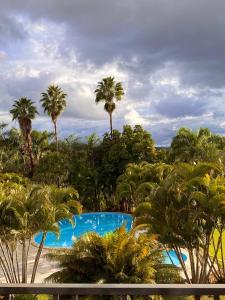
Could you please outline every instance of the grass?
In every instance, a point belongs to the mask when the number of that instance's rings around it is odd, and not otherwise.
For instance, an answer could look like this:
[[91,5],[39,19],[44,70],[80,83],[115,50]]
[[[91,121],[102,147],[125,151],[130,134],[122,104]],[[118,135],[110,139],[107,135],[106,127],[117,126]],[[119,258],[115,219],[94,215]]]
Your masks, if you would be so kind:
[[[222,240],[223,252],[223,256],[225,259],[225,232],[223,232]],[[216,245],[217,245],[218,240],[219,236],[219,234],[217,230],[215,230],[214,235],[215,246]],[[209,250],[210,254],[213,256],[215,252],[214,249],[213,244],[211,244]],[[219,250],[217,256],[220,261],[222,258],[221,252],[219,248]]]

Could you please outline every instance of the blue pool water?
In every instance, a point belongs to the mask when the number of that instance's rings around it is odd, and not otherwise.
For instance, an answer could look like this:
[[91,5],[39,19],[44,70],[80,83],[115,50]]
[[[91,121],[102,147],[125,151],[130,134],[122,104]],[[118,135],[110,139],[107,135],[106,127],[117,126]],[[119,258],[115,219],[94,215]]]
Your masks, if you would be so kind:
[[[110,232],[112,232],[123,225],[125,225],[127,231],[131,230],[133,220],[132,216],[128,214],[118,213],[112,213],[106,212],[102,213],[86,213],[79,215],[74,216],[76,226],[74,228],[68,220],[64,220],[59,223],[60,227],[60,234],[58,238],[54,233],[48,232],[46,238],[44,246],[52,248],[71,247],[76,239],[88,232],[95,232],[102,236]],[[174,251],[170,249],[169,253],[174,265],[179,266],[179,261]],[[42,234],[41,232],[34,237],[34,241],[38,244],[41,242]],[[171,264],[171,260],[165,251],[163,252],[165,259],[165,264]],[[187,259],[186,255],[182,254],[184,261],[188,260]]]
[[[167,252],[169,253],[169,255],[165,252],[167,251],[163,251],[163,254],[165,258],[164,261],[167,264],[173,264],[171,263],[175,264],[173,265],[180,266],[180,263],[178,258],[175,252],[176,251],[171,250]],[[186,255],[182,253],[182,258],[184,262],[187,260],[187,256]],[[171,261],[172,259],[172,262]]]
[[[110,232],[112,232],[123,225],[127,226],[126,227],[127,231],[131,230],[132,224],[133,219],[131,215],[120,213],[86,213],[74,216],[76,225],[74,228],[68,220],[64,220],[60,222],[60,235],[58,238],[54,233],[48,232],[47,234],[44,246],[53,248],[56,247],[71,247],[75,239],[88,232],[95,232],[102,236]],[[35,236],[34,241],[39,244],[42,237],[42,233],[40,233]]]

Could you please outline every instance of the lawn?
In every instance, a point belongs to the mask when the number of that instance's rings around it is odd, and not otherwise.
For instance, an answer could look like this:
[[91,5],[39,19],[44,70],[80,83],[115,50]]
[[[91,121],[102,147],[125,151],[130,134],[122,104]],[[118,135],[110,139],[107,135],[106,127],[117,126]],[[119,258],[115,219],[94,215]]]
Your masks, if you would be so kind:
[[[222,242],[223,250],[223,256],[225,259],[225,232],[223,232]],[[219,234],[217,230],[215,230],[214,235],[215,246],[216,244],[217,246],[218,237],[219,239]],[[214,248],[212,244],[210,246],[210,254],[213,255],[214,253]],[[221,259],[221,251],[219,248],[218,254],[218,258]]]

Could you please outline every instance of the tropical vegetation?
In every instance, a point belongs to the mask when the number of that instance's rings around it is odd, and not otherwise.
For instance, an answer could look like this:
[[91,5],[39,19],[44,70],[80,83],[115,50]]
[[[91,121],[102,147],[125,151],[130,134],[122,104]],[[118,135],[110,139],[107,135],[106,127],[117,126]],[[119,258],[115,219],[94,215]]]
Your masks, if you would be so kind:
[[[47,232],[50,231],[59,234],[59,229],[58,222],[66,218],[73,222],[73,214],[81,212],[81,206],[77,200],[78,195],[76,190],[69,188],[58,189],[56,186],[44,186],[33,184],[30,181],[15,174],[3,174],[0,178],[0,230],[1,234],[0,243],[0,266],[4,275],[6,283],[27,283],[28,279],[32,283],[35,281],[38,265],[43,248]],[[32,271],[29,278],[27,270],[29,253],[33,237],[38,231],[42,231],[42,239],[37,249]]]
[[[116,108],[116,102],[122,100],[124,93],[122,83],[118,82],[112,77],[107,77],[98,83],[97,88],[93,94],[96,103],[103,102],[110,119],[110,130],[100,138],[94,133],[84,139],[72,135],[61,139],[56,128],[61,114],[66,107],[66,94],[59,86],[51,85],[41,96],[40,102],[45,112],[49,115],[54,126],[53,132],[33,130],[32,123],[38,113],[36,104],[30,99],[24,97],[15,101],[11,110],[13,120],[18,121],[19,129],[10,127],[6,124],[0,125],[0,267],[7,283],[35,282],[39,262],[47,232],[51,231],[60,235],[58,221],[67,218],[73,223],[73,214],[85,211],[119,211],[133,214],[135,218],[133,230],[128,233],[122,228],[103,237],[93,233],[85,235],[75,242],[72,249],[48,254],[48,258],[59,263],[60,270],[50,276],[49,280],[60,282],[171,282],[202,283],[225,283],[225,247],[224,243],[225,227],[225,137],[214,133],[205,127],[195,131],[184,127],[179,130],[168,147],[157,147],[150,133],[141,126],[124,125],[121,131],[112,128],[112,115]],[[42,240],[37,249],[31,274],[27,272],[28,259],[33,237],[38,231],[42,231]],[[162,253],[170,254],[171,248],[176,254],[181,267],[175,266],[171,257],[171,264],[166,266]],[[188,264],[182,257],[184,251],[188,257]]]
[[[57,260],[61,270],[52,274],[47,280],[59,282],[65,282],[70,283],[74,282],[105,283],[154,283],[175,282],[180,283],[182,280],[177,269],[172,266],[165,265],[163,261],[163,255],[159,244],[154,238],[144,234],[135,237],[135,232],[127,233],[125,228],[122,227],[113,233],[110,233],[103,237],[100,236],[95,233],[88,233],[82,237],[74,244],[73,248],[63,252],[59,251],[48,255],[49,260]],[[161,275],[165,273],[165,277]]]

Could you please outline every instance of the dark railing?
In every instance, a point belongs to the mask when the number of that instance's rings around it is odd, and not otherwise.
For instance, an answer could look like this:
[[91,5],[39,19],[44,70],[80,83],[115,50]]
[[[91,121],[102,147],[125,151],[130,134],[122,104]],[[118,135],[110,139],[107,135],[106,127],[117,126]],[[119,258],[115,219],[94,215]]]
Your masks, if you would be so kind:
[[55,299],[59,299],[61,295],[71,295],[76,296],[77,300],[79,295],[96,295],[100,296],[107,295],[114,295],[149,296],[153,295],[170,296],[185,296],[192,295],[196,296],[207,295],[214,296],[225,295],[225,284],[179,284],[0,284],[0,295],[25,294],[46,294],[53,295]]

